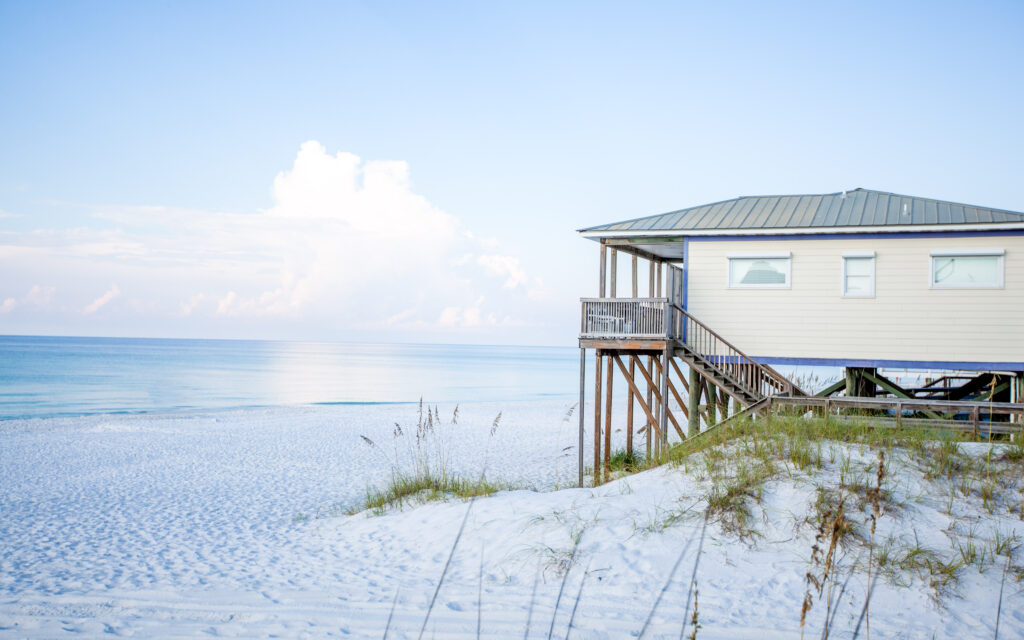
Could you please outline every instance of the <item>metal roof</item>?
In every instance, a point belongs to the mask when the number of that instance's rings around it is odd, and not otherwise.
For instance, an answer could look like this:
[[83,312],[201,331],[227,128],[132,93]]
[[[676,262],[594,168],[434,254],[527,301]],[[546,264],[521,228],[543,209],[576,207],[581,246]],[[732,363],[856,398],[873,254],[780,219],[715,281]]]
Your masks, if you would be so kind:
[[747,196],[646,217],[582,229],[580,233],[723,230],[760,229],[808,229],[867,226],[873,227],[886,226],[897,227],[921,225],[1024,223],[1024,213],[895,194],[859,188],[841,193],[773,196]]

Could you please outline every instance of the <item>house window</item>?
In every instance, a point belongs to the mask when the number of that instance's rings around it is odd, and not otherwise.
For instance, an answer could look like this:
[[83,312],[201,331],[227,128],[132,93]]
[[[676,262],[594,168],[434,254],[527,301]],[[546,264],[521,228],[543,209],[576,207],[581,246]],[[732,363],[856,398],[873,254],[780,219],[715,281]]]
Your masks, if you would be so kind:
[[759,254],[731,254],[727,257],[729,261],[728,284],[729,288],[790,288],[791,268],[791,253]]
[[1002,288],[1004,284],[1004,250],[980,250],[944,250],[931,252],[931,275],[930,284],[931,288],[968,289]]
[[844,297],[859,298],[869,298],[875,296],[875,252],[843,252],[842,294]]

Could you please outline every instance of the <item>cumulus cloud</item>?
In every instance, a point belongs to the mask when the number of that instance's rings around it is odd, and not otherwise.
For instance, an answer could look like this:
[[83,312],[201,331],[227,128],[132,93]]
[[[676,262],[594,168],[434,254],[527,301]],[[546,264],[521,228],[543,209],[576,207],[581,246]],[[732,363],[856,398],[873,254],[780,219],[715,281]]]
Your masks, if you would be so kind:
[[8,313],[14,309],[17,305],[17,301],[13,298],[6,298],[0,305],[0,314]]
[[[331,153],[317,141],[302,143],[291,167],[278,173],[272,182],[270,207],[251,213],[216,212],[156,206],[102,206],[89,208],[92,221],[66,229],[41,229],[26,233],[0,232],[0,270],[17,267],[33,278],[52,277],[62,293],[53,309],[79,310],[90,316],[105,307],[105,318],[128,313],[193,322],[254,321],[245,326],[271,323],[314,324],[337,331],[327,337],[343,339],[352,331],[384,329],[449,330],[518,324],[525,303],[535,299],[539,281],[528,274],[527,266],[493,238],[481,238],[414,190],[407,163],[398,161],[365,161],[348,152]],[[16,293],[4,290],[0,282],[0,299],[5,313],[22,304]],[[121,305],[110,305],[121,293],[121,287],[132,292],[131,300]],[[98,298],[86,291],[116,281]],[[31,295],[40,300],[55,295],[42,289]]]
[[84,308],[83,312],[88,315],[93,314],[106,305],[111,301],[120,295],[120,289],[115,283],[103,294],[95,299]]
[[519,259],[511,256],[497,255],[482,255],[477,258],[477,263],[484,268],[487,273],[506,278],[503,287],[513,289],[522,284],[525,284],[528,280],[525,270],[520,265]]

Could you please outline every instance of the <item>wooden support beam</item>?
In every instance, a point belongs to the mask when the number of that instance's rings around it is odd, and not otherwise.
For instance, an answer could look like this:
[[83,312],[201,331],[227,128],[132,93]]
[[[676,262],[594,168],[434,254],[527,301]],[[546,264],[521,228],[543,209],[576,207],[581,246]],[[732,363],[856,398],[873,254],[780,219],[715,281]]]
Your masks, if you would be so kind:
[[[636,396],[638,404],[646,415],[649,421],[646,429],[649,435],[651,431],[650,425],[657,425],[654,416],[648,403],[643,400],[633,378],[628,376],[619,356],[616,354],[609,357],[615,360],[620,370],[626,378],[627,384],[630,388],[631,392]],[[634,356],[630,358],[636,358]]]
[[585,349],[580,349],[580,383],[578,409],[578,480],[580,489],[584,486],[584,447],[585,425],[584,411],[585,401],[585,376],[586,354]]
[[601,395],[602,387],[602,354],[596,354],[595,379],[594,412],[594,438],[593,442],[594,454],[594,461],[593,472],[594,476],[593,485],[596,486],[600,483],[601,447]]
[[688,427],[688,436],[693,437],[699,434],[700,430],[700,417],[699,413],[700,397],[702,385],[702,378],[694,367],[691,366],[689,370]]
[[[650,460],[652,455],[653,437],[653,431],[658,428],[658,422],[651,416],[645,435],[646,459]],[[655,262],[653,258],[648,260],[648,283],[649,297],[654,297],[655,291]],[[653,406],[653,384],[645,374],[647,381],[647,394],[646,398],[648,406]],[[653,360],[649,355],[647,359],[648,368],[651,368]]]
[[[635,385],[630,385],[629,390],[627,404],[627,440],[626,444],[627,456],[632,458],[633,454],[634,415],[634,391]],[[628,375],[623,373],[629,380],[633,380],[635,376],[635,364],[630,360]],[[635,265],[635,256],[634,258],[634,267]]]
[[716,407],[717,401],[715,388],[712,382],[705,378],[702,387],[703,385],[704,396],[706,400],[707,414],[707,425],[709,428],[717,422],[717,416]]
[[[669,412],[668,399],[669,367],[668,362],[671,357],[672,351],[671,344],[667,344],[663,356],[663,364],[661,367],[661,413],[660,417],[661,421],[660,427],[662,436],[661,441],[663,449],[667,446],[667,419],[670,414]],[[682,438],[682,431],[673,416],[672,421],[676,429]]]
[[[636,365],[640,372],[652,389],[654,397],[658,404],[655,407],[664,405],[663,399],[665,398],[656,386],[650,372],[646,370],[642,362],[635,356],[631,356],[636,363]],[[659,439],[664,439],[664,435],[661,429],[664,425],[662,423],[660,414],[655,414],[658,419],[655,426]],[[682,431],[676,419],[672,413],[668,411],[665,416],[671,421],[678,432],[682,435]]]
[[[861,375],[886,391],[899,398],[914,399],[914,396],[900,387],[895,383],[881,375],[867,370],[861,370]],[[929,411],[922,412],[929,417],[935,419],[941,419],[941,416],[937,413]]]
[[829,396],[846,388],[847,384],[848,383],[845,377],[813,395],[821,397]]
[[603,479],[606,483],[610,477],[610,456],[612,424],[613,386],[613,362],[611,358],[607,358],[607,374],[605,404],[605,421],[604,440],[603,463]]
[[621,351],[627,350],[634,351],[641,351],[653,353],[663,351],[666,340],[662,339],[601,339],[585,338],[579,340],[578,344],[579,348],[606,349]]
[[607,253],[607,247],[603,242],[600,247],[600,261],[599,284],[599,291],[598,298],[605,298],[606,288],[606,267],[607,261],[606,257]]
[[[668,388],[672,395],[675,399],[681,410],[684,414],[684,417],[688,417],[688,412],[686,404],[681,397],[672,380],[669,377],[668,384]],[[659,372],[662,372],[661,364],[657,359],[655,362]],[[678,372],[678,368],[676,368],[677,374]],[[683,437],[681,433],[679,434]]]
[[[646,459],[650,460],[652,452],[652,433],[658,422],[652,417],[646,428],[645,435],[645,447]],[[653,389],[651,383],[648,381],[646,399],[648,407],[653,405]],[[647,359],[648,367],[652,366],[652,359],[649,355]]]
[[674,357],[670,362],[680,382],[683,387],[684,391],[689,391],[690,387],[678,364],[677,363]]

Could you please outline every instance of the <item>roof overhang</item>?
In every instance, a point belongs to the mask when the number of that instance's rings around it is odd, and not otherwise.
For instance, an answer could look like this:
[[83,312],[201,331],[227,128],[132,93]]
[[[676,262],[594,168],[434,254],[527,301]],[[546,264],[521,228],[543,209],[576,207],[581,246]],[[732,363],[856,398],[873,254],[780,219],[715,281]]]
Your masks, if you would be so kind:
[[578,232],[582,237],[606,244],[621,251],[644,258],[671,261],[680,261],[684,259],[684,240],[702,238],[763,237],[767,238],[783,236],[804,236],[809,239],[819,236],[847,235],[851,236],[868,235],[877,236],[907,234],[960,233],[964,234],[1006,231],[1016,231],[1024,233],[1024,223],[989,223],[965,225],[916,225],[864,227],[829,227],[794,229],[718,229],[687,231],[676,230],[622,231]]
[[792,228],[722,229],[681,230],[641,230],[597,231],[577,230],[582,237],[598,241],[603,239],[620,238],[643,238],[647,240],[661,239],[665,242],[681,241],[688,237],[713,236],[752,236],[862,234],[930,233],[943,232],[969,232],[1011,230],[1024,230],[1024,222],[1018,223],[952,224],[928,225],[901,225],[833,227]]

